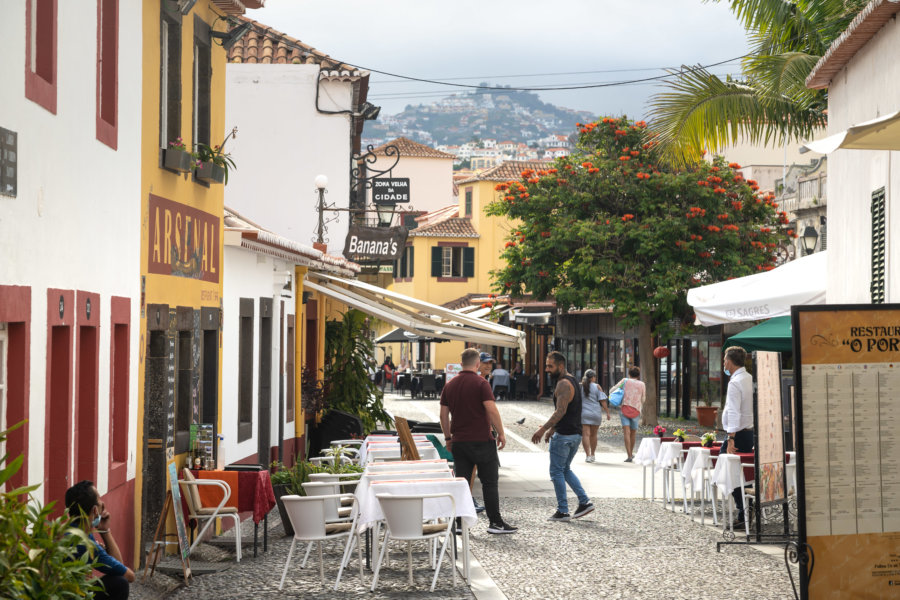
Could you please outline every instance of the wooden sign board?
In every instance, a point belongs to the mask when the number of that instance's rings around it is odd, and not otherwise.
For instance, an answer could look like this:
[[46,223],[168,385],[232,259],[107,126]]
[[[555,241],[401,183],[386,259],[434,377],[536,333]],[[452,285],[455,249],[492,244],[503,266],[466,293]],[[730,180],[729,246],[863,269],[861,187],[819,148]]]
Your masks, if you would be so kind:
[[174,461],[168,463],[168,471],[170,483],[170,487],[173,503],[172,505],[175,519],[177,536],[178,538],[179,552],[185,572],[185,580],[190,576],[190,563],[189,559],[190,551],[190,543],[187,535],[181,501],[180,487],[178,483],[177,469]]
[[801,597],[805,599],[834,598],[877,598],[900,597],[900,305],[825,305],[792,308],[792,319],[797,397],[797,429],[799,536],[811,549],[814,567],[811,575],[801,568]]

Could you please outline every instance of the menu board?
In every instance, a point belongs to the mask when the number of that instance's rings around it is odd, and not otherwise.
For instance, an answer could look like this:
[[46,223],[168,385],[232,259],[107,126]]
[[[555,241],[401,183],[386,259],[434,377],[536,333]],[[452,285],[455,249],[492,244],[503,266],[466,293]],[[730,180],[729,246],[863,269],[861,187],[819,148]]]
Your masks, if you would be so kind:
[[757,396],[757,412],[756,419],[757,433],[757,458],[758,462],[760,507],[786,501],[785,484],[785,462],[781,388],[780,352],[756,352]]
[[804,598],[883,597],[900,596],[900,305],[837,306],[794,307],[793,326],[799,394],[797,443],[800,493],[800,538],[812,548],[815,567],[810,577],[803,573]]

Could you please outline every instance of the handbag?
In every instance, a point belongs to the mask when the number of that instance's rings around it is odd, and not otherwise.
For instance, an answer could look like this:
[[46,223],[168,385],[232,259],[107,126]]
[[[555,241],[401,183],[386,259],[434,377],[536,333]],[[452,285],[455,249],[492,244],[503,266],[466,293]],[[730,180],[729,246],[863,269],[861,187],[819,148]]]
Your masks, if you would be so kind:
[[624,405],[621,412],[624,417],[630,419],[636,418],[640,415],[640,411],[633,407],[632,406]]
[[625,385],[627,385],[627,380],[622,386],[613,391],[609,395],[609,402],[612,406],[617,407],[621,406],[624,398],[625,390]]

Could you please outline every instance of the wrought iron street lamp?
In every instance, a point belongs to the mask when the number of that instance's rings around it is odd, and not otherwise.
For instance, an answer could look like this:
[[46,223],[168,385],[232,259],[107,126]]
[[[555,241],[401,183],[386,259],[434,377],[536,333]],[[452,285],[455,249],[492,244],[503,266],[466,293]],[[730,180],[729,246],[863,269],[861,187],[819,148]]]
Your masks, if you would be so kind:
[[814,252],[818,239],[819,235],[815,228],[811,225],[807,225],[802,236],[801,241],[804,250],[804,254],[808,255]]

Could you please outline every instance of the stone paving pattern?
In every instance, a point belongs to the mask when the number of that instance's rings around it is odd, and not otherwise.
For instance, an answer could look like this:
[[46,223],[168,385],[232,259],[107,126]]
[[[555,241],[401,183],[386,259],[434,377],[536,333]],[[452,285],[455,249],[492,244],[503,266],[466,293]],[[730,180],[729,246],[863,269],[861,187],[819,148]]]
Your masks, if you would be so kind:
[[[471,531],[471,551],[496,588],[478,594],[486,598],[533,599],[599,598],[624,599],[752,598],[778,600],[794,597],[780,548],[760,552],[759,547],[729,546],[717,553],[716,542],[723,540],[721,529],[711,528],[711,512],[707,511],[707,527],[681,513],[665,510],[661,503],[634,498],[594,497],[596,512],[565,524],[545,520],[556,509],[552,489],[543,465],[528,488],[511,496],[503,493],[504,469],[501,469],[501,504],[504,518],[521,529],[516,535],[488,535],[483,514]],[[405,550],[397,545],[390,569],[383,570],[376,593],[368,592],[372,573],[365,572],[365,585],[359,583],[355,557],[344,574],[338,592],[332,590],[343,545],[325,549],[326,586],[320,585],[315,547],[305,569],[300,569],[303,549],[296,550],[283,592],[277,589],[291,540],[284,535],[276,508],[270,515],[269,551],[253,558],[251,546],[245,546],[243,560],[237,565],[231,552],[203,544],[192,559],[230,562],[230,568],[220,573],[195,577],[188,588],[177,580],[157,573],[149,582],[132,586],[133,600],[206,598],[227,599],[252,598],[338,598],[363,596],[371,598],[476,598],[460,576],[454,589],[446,559],[434,594],[428,594],[431,576],[424,550],[414,551],[415,585],[408,587]],[[546,444],[541,455],[528,447],[531,434],[553,410],[548,400],[505,402],[498,404],[509,434],[507,450],[501,454],[501,462],[524,464],[546,463]],[[615,413],[601,428],[597,463],[586,465],[581,451],[572,464],[578,474],[589,478],[601,461],[616,468],[641,469],[633,465],[618,465],[624,454],[619,416]],[[388,396],[386,405],[395,414],[418,420],[434,420],[439,410],[437,401]],[[661,420],[671,432],[678,427],[697,429],[696,423]],[[243,538],[252,540],[252,522],[244,522]],[[480,496],[480,485],[475,484],[476,497]],[[525,416],[524,425],[514,422]]]

